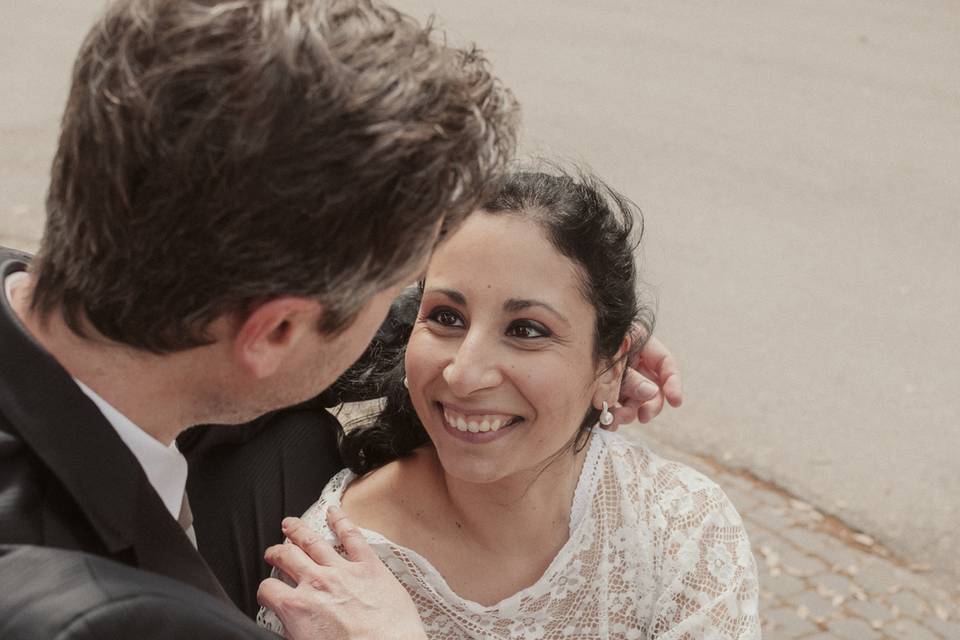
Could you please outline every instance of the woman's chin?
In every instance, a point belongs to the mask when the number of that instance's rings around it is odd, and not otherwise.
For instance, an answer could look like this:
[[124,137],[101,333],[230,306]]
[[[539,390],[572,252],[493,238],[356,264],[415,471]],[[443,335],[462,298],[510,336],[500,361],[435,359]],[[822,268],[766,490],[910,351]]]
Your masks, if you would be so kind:
[[494,483],[504,478],[507,473],[502,460],[497,457],[469,455],[464,455],[460,452],[444,451],[442,447],[437,447],[438,460],[444,474],[461,482],[480,485]]

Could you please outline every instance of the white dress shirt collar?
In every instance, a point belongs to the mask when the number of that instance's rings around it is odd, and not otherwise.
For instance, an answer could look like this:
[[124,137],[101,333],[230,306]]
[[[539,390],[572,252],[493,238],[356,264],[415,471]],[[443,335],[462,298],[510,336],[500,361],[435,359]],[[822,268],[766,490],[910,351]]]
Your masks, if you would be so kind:
[[74,379],[77,385],[95,404],[139,462],[149,480],[173,518],[178,519],[186,486],[188,471],[187,463],[174,442],[167,446],[150,436],[81,381]]
[[18,271],[7,276],[4,280],[4,286],[5,296],[7,299],[12,301],[12,293],[14,285],[20,281],[25,280],[30,276],[24,271]]

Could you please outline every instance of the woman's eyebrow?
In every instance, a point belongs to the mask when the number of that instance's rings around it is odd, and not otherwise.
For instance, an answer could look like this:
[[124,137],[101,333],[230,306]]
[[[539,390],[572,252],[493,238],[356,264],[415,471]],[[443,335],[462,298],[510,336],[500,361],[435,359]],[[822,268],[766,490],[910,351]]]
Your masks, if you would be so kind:
[[506,301],[503,306],[504,311],[513,313],[534,306],[544,308],[565,323],[570,324],[566,317],[552,306],[545,302],[531,299],[517,299],[511,298]]
[[458,290],[442,288],[431,288],[424,291],[424,294],[431,294],[438,293],[446,296],[456,303],[462,306],[466,306],[466,297]]

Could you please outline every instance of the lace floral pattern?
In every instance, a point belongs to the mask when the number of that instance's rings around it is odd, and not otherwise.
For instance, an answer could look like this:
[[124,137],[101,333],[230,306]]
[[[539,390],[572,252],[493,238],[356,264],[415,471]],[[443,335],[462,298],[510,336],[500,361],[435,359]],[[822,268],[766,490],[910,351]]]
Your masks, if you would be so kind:
[[[596,429],[574,497],[569,539],[538,582],[490,607],[460,598],[425,558],[371,531],[363,531],[371,545],[413,598],[430,639],[494,638],[510,639],[599,638],[680,640],[759,639],[757,569],[741,519],[723,491],[707,478],[686,466],[660,458],[647,449],[634,447],[617,435]],[[318,502],[304,514],[305,521],[329,538],[334,537],[324,523],[327,507],[339,503],[345,487],[357,476],[345,469],[330,481]],[[272,612],[262,608],[257,623],[282,634],[282,625]]]

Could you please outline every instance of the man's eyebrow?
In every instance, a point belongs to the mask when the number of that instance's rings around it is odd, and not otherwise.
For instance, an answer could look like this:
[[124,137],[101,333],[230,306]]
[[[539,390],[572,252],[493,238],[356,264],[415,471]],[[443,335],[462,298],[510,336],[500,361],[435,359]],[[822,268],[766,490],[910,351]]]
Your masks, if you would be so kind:
[[432,288],[425,290],[424,294],[432,294],[437,293],[442,294],[448,297],[457,304],[464,306],[466,305],[466,298],[461,292],[453,289],[441,288]]
[[540,307],[545,309],[569,325],[569,320],[562,314],[552,306],[545,302],[531,299],[518,299],[510,298],[503,304],[503,309],[508,312],[517,312],[533,306]]

